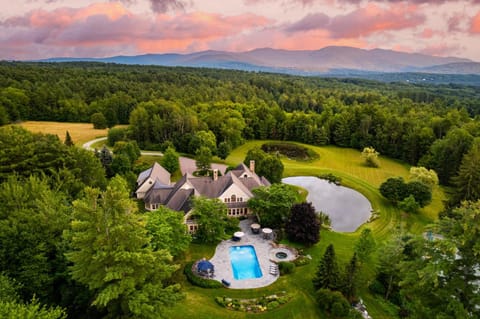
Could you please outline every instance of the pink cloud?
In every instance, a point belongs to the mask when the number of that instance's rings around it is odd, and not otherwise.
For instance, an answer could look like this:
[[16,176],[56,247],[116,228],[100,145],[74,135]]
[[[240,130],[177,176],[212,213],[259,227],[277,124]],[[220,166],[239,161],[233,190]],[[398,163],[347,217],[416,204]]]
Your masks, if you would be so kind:
[[0,23],[0,48],[7,48],[1,53],[3,58],[21,58],[25,59],[42,57],[43,52],[50,48],[52,52],[63,56],[73,54],[78,56],[78,52],[84,53],[86,48],[90,56],[110,55],[124,53],[127,48],[130,54],[164,51],[184,51],[193,46],[198,46],[199,42],[208,42],[223,37],[227,37],[262,27],[272,21],[266,18],[253,14],[248,13],[232,16],[225,16],[220,14],[196,12],[190,13],[181,13],[173,15],[161,14],[153,16],[142,16],[131,13],[121,3],[100,3],[77,9],[71,8],[60,8],[52,11],[40,10],[33,11],[23,16],[10,18]]
[[471,22],[470,28],[470,32],[473,33],[480,33],[480,12],[478,12],[473,18]]
[[331,18],[322,13],[312,14],[305,17],[285,29],[290,32],[303,32],[323,29],[329,31],[333,38],[354,38],[363,36],[367,36],[374,33],[391,30],[401,30],[415,27],[425,22],[426,18],[423,14],[419,13],[417,6],[401,4],[391,6],[387,9],[384,9],[375,4],[370,3],[365,7],[353,11],[345,15],[341,15]]

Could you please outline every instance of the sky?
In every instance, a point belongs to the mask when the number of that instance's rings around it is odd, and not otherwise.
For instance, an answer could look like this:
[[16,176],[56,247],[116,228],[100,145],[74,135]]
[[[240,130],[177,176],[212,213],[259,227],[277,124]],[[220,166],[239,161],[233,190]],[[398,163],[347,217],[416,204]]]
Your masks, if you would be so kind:
[[350,46],[365,49],[377,48],[442,56],[455,56],[480,61],[480,0],[379,0],[375,1],[355,0],[121,0],[115,1],[83,0],[0,0],[0,60],[24,60],[54,57],[102,57],[151,53],[187,53],[206,50],[245,51],[266,47],[293,50],[317,50],[327,46]]

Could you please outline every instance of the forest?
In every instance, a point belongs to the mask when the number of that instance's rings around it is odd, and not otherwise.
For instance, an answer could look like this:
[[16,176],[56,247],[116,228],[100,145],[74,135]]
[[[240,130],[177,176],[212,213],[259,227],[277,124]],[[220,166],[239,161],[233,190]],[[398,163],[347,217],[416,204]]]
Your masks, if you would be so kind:
[[[189,240],[179,233],[177,242],[167,247],[158,246],[181,221],[173,217],[161,221],[151,214],[136,218],[120,214],[121,210],[137,211],[136,203],[129,198],[138,168],[134,164],[139,155],[138,148],[152,150],[170,150],[193,155],[206,146],[221,159],[249,140],[274,140],[298,142],[318,146],[329,145],[360,150],[370,146],[383,156],[436,171],[440,183],[449,191],[440,227],[457,241],[460,229],[448,229],[448,221],[478,222],[478,204],[464,204],[480,198],[480,87],[456,85],[425,85],[406,83],[385,83],[367,80],[309,77],[223,70],[120,65],[97,63],[34,63],[0,62],[0,301],[3,309],[27,318],[97,318],[105,317],[154,318],[157,311],[182,299],[182,292],[172,276],[180,268],[175,257],[188,246]],[[75,147],[51,135],[34,134],[11,124],[27,120],[71,122],[90,122],[97,128],[110,128],[109,143],[128,141],[114,147],[115,166],[106,165],[107,157]],[[471,241],[461,249],[473,251],[464,258],[470,270],[478,268],[479,250]],[[463,302],[461,314],[476,318],[475,308]],[[86,247],[106,247],[102,256],[92,259],[92,251]],[[478,239],[479,227],[462,235],[468,240]],[[413,268],[423,270],[418,260],[409,259],[404,253]],[[115,281],[115,285],[105,285],[99,273]],[[412,309],[410,313],[431,315],[426,309]],[[475,293],[468,289],[460,299],[464,302]],[[395,249],[416,249],[403,241]],[[421,289],[410,286],[409,295],[421,294]],[[156,234],[152,225],[161,225],[162,232]],[[93,230],[105,227],[100,237]],[[127,128],[112,128],[119,124],[127,124]],[[404,280],[414,282],[416,277],[410,276]],[[149,240],[159,236],[154,245]],[[121,281],[122,276],[128,277],[130,281]],[[400,289],[399,278],[394,289]]]

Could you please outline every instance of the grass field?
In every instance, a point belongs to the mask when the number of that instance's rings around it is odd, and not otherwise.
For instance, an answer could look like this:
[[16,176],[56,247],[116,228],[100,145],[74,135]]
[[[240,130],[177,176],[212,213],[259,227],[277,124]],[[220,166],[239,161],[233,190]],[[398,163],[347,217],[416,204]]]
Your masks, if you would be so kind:
[[[409,174],[409,165],[380,156],[380,168],[371,168],[364,165],[359,151],[330,146],[324,147],[316,147],[305,145],[320,154],[320,158],[311,162],[304,162],[282,159],[285,168],[284,176],[317,175],[324,173],[332,173],[342,178],[342,184],[357,190],[366,196],[371,201],[373,209],[381,214],[377,220],[366,224],[353,233],[341,233],[321,231],[321,242],[305,251],[312,256],[312,262],[306,266],[298,267],[294,274],[279,278],[275,283],[268,287],[252,290],[208,289],[203,289],[190,285],[180,274],[178,277],[185,289],[186,299],[173,308],[168,315],[169,318],[297,318],[327,318],[317,308],[311,282],[319,260],[330,243],[334,244],[340,265],[345,265],[351,256],[354,244],[361,230],[366,227],[372,230],[378,245],[389,238],[399,230],[422,234],[424,226],[435,220],[442,207],[444,196],[443,190],[438,187],[434,190],[432,203],[417,214],[409,216],[401,212],[381,196],[378,190],[379,185],[389,177],[401,176],[407,179]],[[215,303],[214,298],[218,296],[225,296],[235,298],[252,298],[259,297],[284,290],[295,296],[291,302],[273,311],[262,314],[250,314],[226,310]],[[373,279],[376,260],[375,255],[373,261],[363,267],[363,285],[360,289],[360,294],[373,318],[395,318],[395,310],[389,305],[368,293],[368,282]],[[243,161],[246,153],[250,148],[261,145],[264,141],[251,141],[233,151],[225,162],[230,165],[235,165]],[[186,259],[191,260],[213,256],[215,247],[192,245]]]
[[73,141],[76,145],[80,146],[84,143],[97,138],[107,136],[108,129],[94,129],[92,123],[75,123],[55,122],[33,121],[28,121],[18,124],[26,129],[32,132],[57,135],[62,141],[64,140],[66,135],[66,131],[68,131]]

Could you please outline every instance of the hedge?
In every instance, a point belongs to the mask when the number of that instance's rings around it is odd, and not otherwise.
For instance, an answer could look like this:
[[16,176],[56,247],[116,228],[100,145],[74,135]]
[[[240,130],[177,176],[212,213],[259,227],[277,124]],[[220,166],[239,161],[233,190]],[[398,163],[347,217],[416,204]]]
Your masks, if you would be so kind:
[[193,265],[196,262],[192,261],[186,264],[184,270],[184,274],[186,275],[187,279],[191,284],[204,288],[221,288],[223,287],[222,283],[219,282],[211,279],[208,279],[200,277],[193,273],[192,269]]

